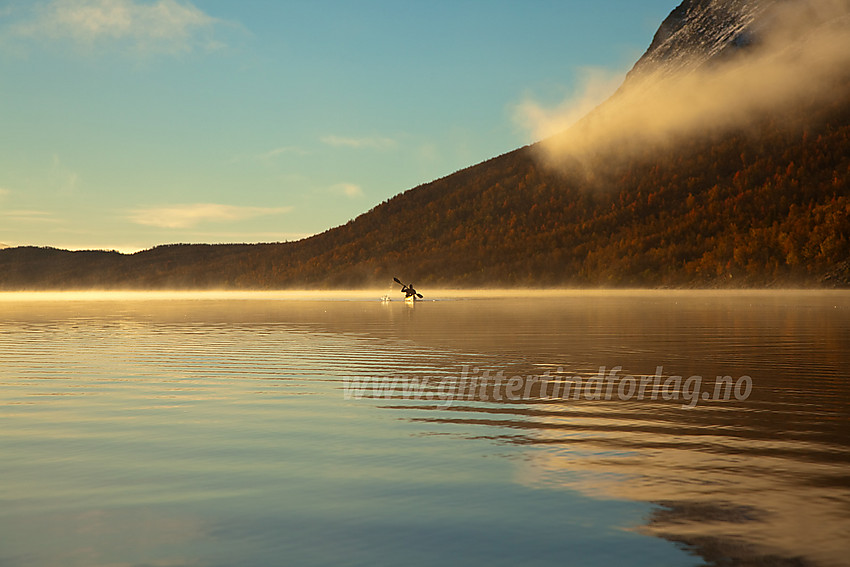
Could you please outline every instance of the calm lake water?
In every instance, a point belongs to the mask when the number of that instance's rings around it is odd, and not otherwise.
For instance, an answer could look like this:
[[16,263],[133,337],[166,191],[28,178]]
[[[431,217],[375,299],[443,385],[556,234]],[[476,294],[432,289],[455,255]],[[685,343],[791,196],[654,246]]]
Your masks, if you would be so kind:
[[526,566],[850,565],[850,292],[657,292],[574,292],[475,296],[457,292],[429,292],[431,300],[412,305],[374,300],[384,292],[349,294],[0,294],[0,566],[439,565]]

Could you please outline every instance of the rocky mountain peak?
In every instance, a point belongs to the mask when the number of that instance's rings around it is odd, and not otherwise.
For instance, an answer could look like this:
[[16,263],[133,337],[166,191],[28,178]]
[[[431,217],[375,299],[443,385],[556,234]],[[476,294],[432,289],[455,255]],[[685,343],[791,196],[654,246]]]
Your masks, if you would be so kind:
[[657,31],[648,49],[635,65],[630,75],[659,72],[666,74],[697,67],[714,58],[751,45],[757,41],[759,33],[759,23],[764,13],[783,0],[685,0],[665,19]]

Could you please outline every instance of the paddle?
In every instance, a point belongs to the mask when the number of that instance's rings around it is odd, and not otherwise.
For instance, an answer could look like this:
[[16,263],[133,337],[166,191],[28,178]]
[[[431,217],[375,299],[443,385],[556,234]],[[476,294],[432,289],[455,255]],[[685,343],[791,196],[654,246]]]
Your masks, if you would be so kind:
[[402,286],[402,292],[407,293],[409,289],[414,294],[420,299],[424,298],[422,297],[424,296],[419,293],[412,289],[414,288],[408,286],[401,281],[396,277],[393,277],[393,280],[397,283]]

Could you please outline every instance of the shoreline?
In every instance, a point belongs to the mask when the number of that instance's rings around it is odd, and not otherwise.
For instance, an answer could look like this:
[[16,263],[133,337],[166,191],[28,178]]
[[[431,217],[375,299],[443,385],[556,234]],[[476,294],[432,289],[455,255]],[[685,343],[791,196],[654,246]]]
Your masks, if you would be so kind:
[[[0,302],[21,301],[117,301],[150,300],[263,300],[350,302],[354,301],[381,302],[382,296],[389,295],[391,303],[403,303],[403,295],[389,292],[384,288],[345,290],[207,290],[98,290],[94,289],[78,290],[38,290],[0,291]],[[492,299],[548,299],[585,297],[589,298],[668,297],[765,297],[787,294],[814,296],[846,296],[850,290],[829,288],[775,288],[681,289],[647,288],[586,289],[572,288],[527,288],[481,289],[435,288],[426,291],[424,300],[420,302]]]

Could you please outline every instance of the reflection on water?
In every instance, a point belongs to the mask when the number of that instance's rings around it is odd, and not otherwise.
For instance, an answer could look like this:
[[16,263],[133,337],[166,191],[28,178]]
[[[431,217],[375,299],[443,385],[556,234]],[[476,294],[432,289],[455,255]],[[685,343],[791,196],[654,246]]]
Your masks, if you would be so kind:
[[[846,565],[850,556],[850,397],[846,384],[850,354],[850,293],[571,292],[539,294],[531,299],[476,297],[458,293],[427,294],[443,301],[383,304],[353,295],[348,302],[279,295],[136,297],[0,297],[0,536],[0,565],[190,564],[195,565],[335,564],[628,565]],[[752,376],[753,391],[746,400],[701,401],[687,410],[679,400],[455,400],[446,408],[427,400],[381,399],[343,400],[344,377],[457,376],[464,365],[517,376],[558,372],[591,378],[601,367],[622,366],[622,374],[702,376],[710,388],[716,376]]]

